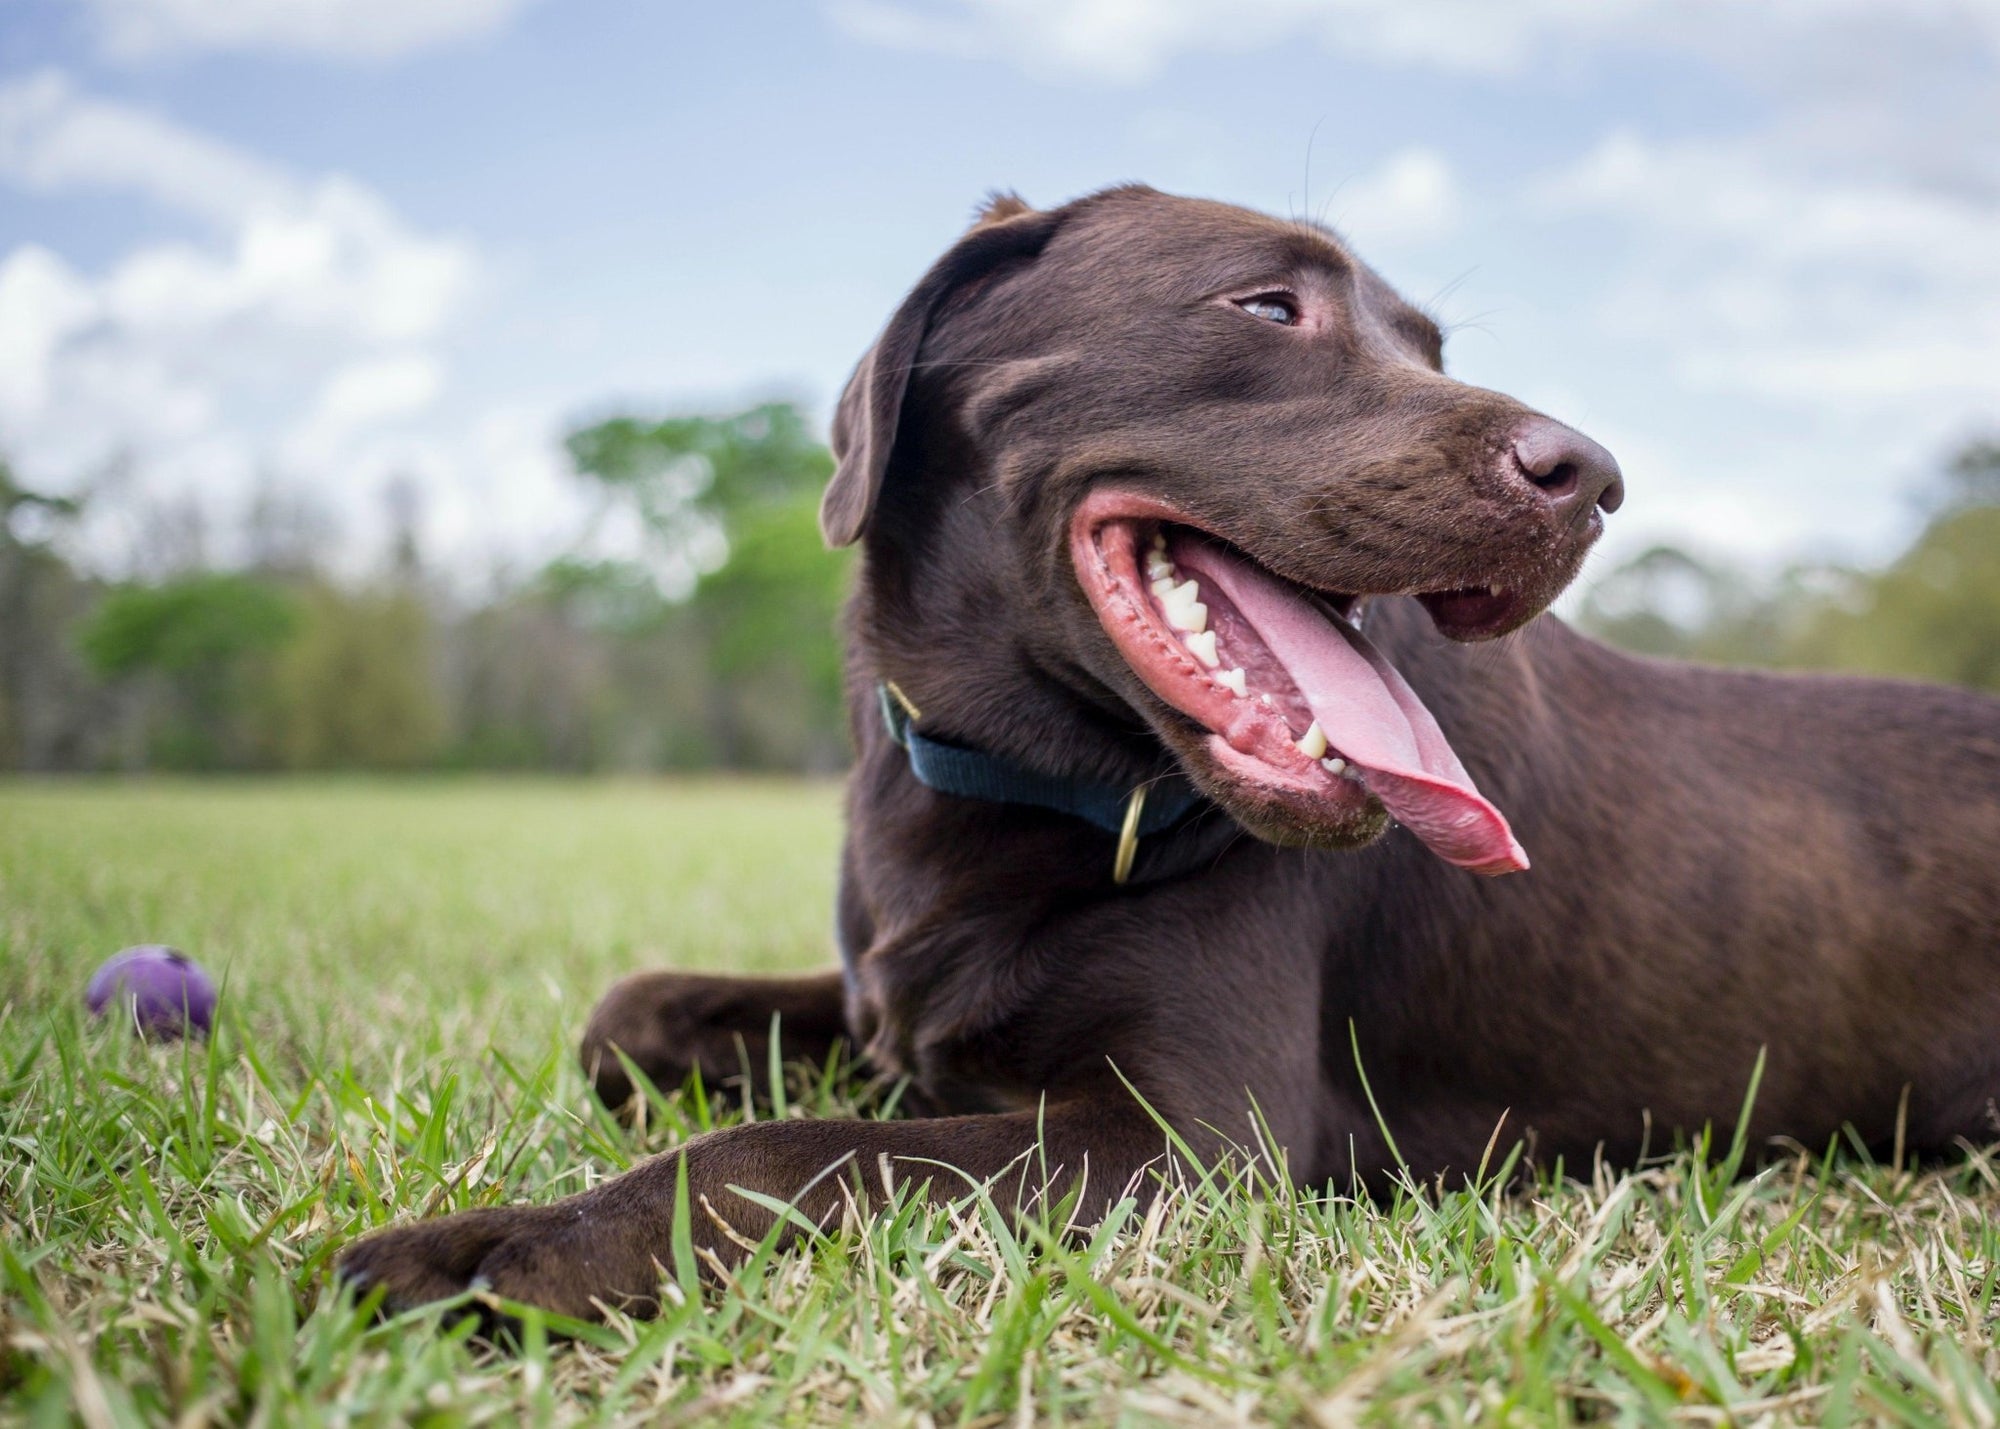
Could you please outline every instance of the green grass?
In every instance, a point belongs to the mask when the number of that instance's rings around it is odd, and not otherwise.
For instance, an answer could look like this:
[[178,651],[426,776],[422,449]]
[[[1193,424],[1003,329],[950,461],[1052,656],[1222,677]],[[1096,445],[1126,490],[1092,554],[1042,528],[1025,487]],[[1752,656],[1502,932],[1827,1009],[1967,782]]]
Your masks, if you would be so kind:
[[[1740,1180],[1729,1136],[1638,1172],[1369,1201],[1304,1197],[1223,1177],[1070,1239],[1010,1225],[977,1196],[946,1210],[907,1205],[751,1267],[649,1323],[627,1321],[562,1341],[531,1318],[518,1352],[496,1352],[429,1312],[375,1324],[327,1290],[327,1264],[346,1239],[419,1210],[553,1197],[746,1110],[670,1091],[635,1131],[596,1111],[571,1055],[586,1009],[610,977],[650,965],[779,971],[824,964],[839,810],[832,786],[324,782],[320,783],[0,785],[0,1421],[35,1423],[1354,1423],[1658,1422],[1995,1424],[2000,1178],[1984,1152],[1919,1170],[1799,1152]],[[226,979],[224,1017],[209,1043],[154,1046],[82,1017],[79,992],[98,960],[139,940],[177,943]],[[881,1115],[883,1089],[801,1068],[782,1114]]]

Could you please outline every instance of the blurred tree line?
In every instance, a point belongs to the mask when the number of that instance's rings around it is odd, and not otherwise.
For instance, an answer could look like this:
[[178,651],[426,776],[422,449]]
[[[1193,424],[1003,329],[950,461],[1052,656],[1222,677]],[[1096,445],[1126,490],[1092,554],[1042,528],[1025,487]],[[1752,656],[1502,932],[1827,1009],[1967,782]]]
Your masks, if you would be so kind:
[[1585,599],[1579,623],[1601,637],[1635,651],[1722,663],[1853,671],[1942,682],[2000,692],[2000,441],[1981,439],[1966,444],[1947,462],[1923,528],[1909,547],[1879,570],[1802,563],[1764,581],[1666,545],[1644,552],[1596,584]]
[[64,533],[84,515],[79,501],[33,492],[0,463],[0,768],[27,770],[172,770],[504,768],[568,770],[835,769],[846,759],[836,622],[848,561],[822,549],[815,511],[832,459],[794,406],[772,403],[727,417],[613,418],[571,432],[566,443],[577,476],[596,496],[596,526],[638,527],[638,555],[615,560],[569,555],[477,602],[455,595],[422,568],[411,500],[401,501],[390,567],[369,580],[337,580],[320,561],[326,533],[306,512],[253,509],[249,559],[237,569],[212,569],[195,539],[143,578],[106,582],[65,557]]
[[[82,504],[31,490],[0,463],[0,770],[543,769],[559,770],[834,769],[846,759],[836,618],[849,566],[821,547],[815,509],[832,460],[794,406],[771,403],[726,417],[614,418],[576,429],[565,441],[574,472],[596,501],[593,528],[637,531],[636,554],[603,560],[587,530],[570,554],[475,601],[453,594],[422,565],[411,499],[401,502],[388,566],[368,580],[337,579],[322,563],[328,532],[310,514],[267,499],[249,513],[249,557],[226,570],[204,559],[199,533],[163,527],[143,576],[108,582],[64,554]],[[1631,650],[1729,663],[1862,670],[2000,690],[2000,441],[1978,441],[1950,459],[1914,544],[1879,570],[1805,564],[1762,579],[1669,546],[1648,551],[1596,583],[1579,612],[1584,627]]]

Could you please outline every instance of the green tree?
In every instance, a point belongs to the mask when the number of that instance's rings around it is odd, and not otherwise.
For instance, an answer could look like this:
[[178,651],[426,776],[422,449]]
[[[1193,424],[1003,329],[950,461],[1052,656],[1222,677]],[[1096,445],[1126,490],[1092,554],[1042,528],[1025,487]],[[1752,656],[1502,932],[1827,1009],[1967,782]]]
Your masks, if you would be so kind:
[[[839,650],[834,628],[849,569],[845,553],[827,553],[817,531],[817,499],[834,466],[831,456],[794,405],[771,402],[728,417],[614,418],[572,432],[565,446],[579,474],[596,484],[607,512],[622,503],[638,516],[648,537],[648,566],[569,562],[553,567],[546,578],[574,608],[611,614],[628,629],[667,624],[685,625],[699,660],[675,673],[682,684],[698,680],[710,758],[727,768],[771,763],[830,767],[844,750]],[[687,587],[685,594],[662,588],[662,573]]]
[[90,722],[77,717],[89,702],[91,677],[65,631],[94,597],[93,584],[73,571],[57,549],[57,536],[82,510],[78,500],[31,491],[19,483],[10,465],[0,459],[0,768],[55,768],[91,759]]
[[35,492],[20,485],[9,463],[0,458],[0,545],[40,545],[44,543],[43,535],[22,528],[21,516],[38,512],[50,524],[75,518],[82,510],[79,499]]
[[2000,437],[1985,437],[1969,441],[1954,454],[1946,465],[1946,484],[1942,508],[1946,512],[1970,508],[2000,506]]
[[1938,516],[1911,549],[1884,570],[1855,580],[1851,594],[1844,602],[1823,604],[1794,652],[1794,663],[1912,677],[2000,691],[2000,505],[1967,505]]
[[240,767],[261,761],[255,708],[271,654],[296,631],[300,614],[292,594],[269,582],[243,574],[208,572],[179,577],[155,586],[129,585],[111,591],[80,630],[79,646],[99,674],[114,679],[153,677],[168,691],[173,712],[155,740],[155,759],[174,767]]
[[437,674],[433,624],[421,599],[410,589],[346,592],[317,581],[303,591],[299,629],[272,661],[268,697],[271,742],[279,763],[294,769],[397,769],[423,766],[437,756],[445,737],[445,714]]
[[1580,622],[1597,634],[1631,650],[1722,662],[1846,670],[1932,680],[2000,691],[2000,440],[1971,441],[1946,461],[1942,488],[1932,518],[1909,549],[1879,571],[1820,565],[1794,566],[1767,583],[1669,546],[1651,549],[1611,573],[1586,596]]
[[1796,567],[1783,572],[1775,581],[1761,583],[1728,564],[1706,560],[1670,544],[1647,549],[1596,583],[1585,597],[1579,623],[1605,640],[1638,653],[1730,664],[1782,665],[1795,662],[1800,633],[1816,616],[1821,591],[1838,576],[1816,567]]

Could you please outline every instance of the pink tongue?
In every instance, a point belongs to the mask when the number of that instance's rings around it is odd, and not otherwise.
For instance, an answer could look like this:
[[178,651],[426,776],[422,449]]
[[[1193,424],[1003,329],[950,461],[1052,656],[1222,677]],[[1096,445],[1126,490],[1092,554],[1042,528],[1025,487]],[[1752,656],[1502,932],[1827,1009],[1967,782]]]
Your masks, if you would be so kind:
[[1203,575],[1211,575],[1293,679],[1335,750],[1363,771],[1365,785],[1395,817],[1442,859],[1480,873],[1495,874],[1526,870],[1529,861],[1501,813],[1473,787],[1472,781],[1428,710],[1396,670],[1359,632],[1240,560],[1208,547],[1198,558]]

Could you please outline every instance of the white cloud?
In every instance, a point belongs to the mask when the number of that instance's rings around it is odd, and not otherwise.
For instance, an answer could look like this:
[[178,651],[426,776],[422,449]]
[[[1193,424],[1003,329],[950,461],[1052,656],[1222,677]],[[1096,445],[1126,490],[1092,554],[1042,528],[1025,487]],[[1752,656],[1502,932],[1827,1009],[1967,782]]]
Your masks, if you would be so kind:
[[431,354],[416,352],[357,359],[327,377],[308,416],[290,435],[285,448],[288,464],[323,470],[335,466],[351,438],[370,429],[416,415],[432,407],[443,390],[445,377],[441,363]]
[[[1534,0],[1529,5],[1501,6],[1478,0],[1139,0],[950,0],[946,3],[913,4],[903,0],[832,0],[827,9],[836,23],[860,38],[891,47],[979,57],[1005,57],[1033,69],[1125,84],[1147,80],[1180,53],[1247,53],[1299,35],[1378,58],[1421,58],[1453,68],[1493,69],[1509,67],[1548,13],[1572,14],[1596,8],[1569,0]],[[1625,10],[1632,0],[1605,0],[1609,8]]]
[[1399,246],[1436,241],[1451,232],[1461,216],[1462,200],[1452,168],[1442,155],[1431,149],[1418,147],[1395,152],[1376,169],[1340,187],[1329,209],[1331,222],[1365,254],[1376,255]]
[[[372,426],[342,439],[341,478],[353,490],[372,499],[394,482],[413,481],[422,498],[421,533],[429,562],[464,583],[476,583],[497,567],[533,565],[560,551],[587,526],[589,493],[570,470],[559,441],[563,413],[558,407],[528,401],[493,403],[462,423],[425,422]],[[348,524],[350,554],[381,549],[381,508],[363,502]]]
[[53,252],[29,243],[0,259],[0,420],[14,425],[43,407],[49,401],[52,362],[59,345],[91,320],[98,306],[89,287]]
[[1909,488],[1954,441],[2000,423],[2000,199],[2000,192],[1917,169],[1863,164],[1776,128],[1742,136],[1664,141],[1613,133],[1530,194],[1529,205],[1547,223],[1608,225],[1615,259],[1579,319],[1594,316],[1606,351],[1646,353],[1652,401],[1622,414],[1639,435],[1634,449],[1678,452],[1672,480],[1648,481],[1639,471],[1618,533],[1625,541],[1664,536],[1747,557],[1816,551],[1865,558],[1883,553],[1910,528]]
[[234,230],[226,253],[190,245],[162,245],[137,251],[121,262],[108,279],[108,296],[118,317],[134,326],[154,331],[201,329],[247,318],[280,326],[340,332],[361,340],[402,341],[433,335],[464,296],[475,266],[464,243],[411,232],[376,195],[338,176],[323,179],[279,205],[247,215]]
[[89,0],[105,48],[123,58],[143,58],[189,51],[264,51],[304,53],[340,60],[383,61],[496,32],[531,0]]
[[338,329],[378,340],[404,340],[434,332],[467,288],[475,263],[463,242],[414,233],[376,194],[337,174],[304,183],[272,164],[144,110],[82,94],[64,74],[47,72],[0,87],[0,179],[37,192],[96,191],[135,193],[203,221],[224,237],[224,245],[158,245],[128,254],[105,280],[104,300],[111,318],[152,331],[204,327],[257,315],[281,325]]
[[1790,263],[1833,262],[1914,267],[1948,276],[1981,277],[1994,271],[1993,200],[1927,190],[1915,182],[1866,181],[1802,172],[1775,148],[1742,143],[1650,144],[1629,132],[1612,135],[1544,188],[1553,202],[1620,210],[1653,226],[1703,238],[1749,245]]
[[28,188],[43,191],[88,188],[136,192],[213,222],[229,222],[283,199],[291,186],[282,172],[263,161],[129,107],[95,100],[79,93],[67,76],[53,70],[0,86],[0,175]]
[[1484,73],[1515,72],[1538,54],[1614,44],[1681,48],[1766,70],[1815,61],[1825,41],[1861,27],[1917,25],[2000,51],[2000,0],[1769,0],[1752,6],[1736,0],[826,0],[831,19],[858,38],[895,48],[1009,60],[1032,70],[1119,84],[1144,82],[1181,54],[1249,53],[1286,40],[1303,39],[1335,52],[1372,60]]
[[63,486],[113,462],[126,462],[141,494],[242,492],[272,462],[288,477],[352,494],[349,464],[383,436],[429,411],[446,385],[445,350],[481,272],[476,254],[461,240],[416,231],[374,192],[338,174],[305,179],[145,111],[82,94],[62,75],[43,75],[0,88],[0,181],[43,192],[90,190],[137,195],[202,221],[205,238],[141,243],[93,273],[32,242],[0,255],[0,418],[11,455],[38,481]]
[[1622,332],[1664,343],[1675,368],[1690,385],[1793,402],[1910,410],[1912,402],[1941,416],[1977,403],[2000,412],[2000,195],[1824,172],[1770,141],[1651,143],[1622,133],[1611,137],[1543,187],[1543,199],[1556,213],[1603,215],[1629,226],[1631,265],[1607,303],[1605,319]]

